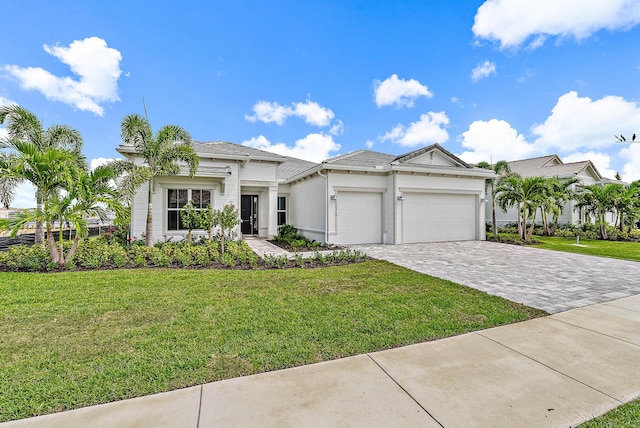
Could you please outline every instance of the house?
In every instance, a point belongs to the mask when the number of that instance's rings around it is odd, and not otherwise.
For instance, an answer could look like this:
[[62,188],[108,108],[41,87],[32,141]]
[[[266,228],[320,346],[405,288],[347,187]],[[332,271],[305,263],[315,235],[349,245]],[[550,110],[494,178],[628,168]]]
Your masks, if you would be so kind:
[[[287,223],[296,226],[301,233],[310,239],[338,244],[379,243],[393,244],[419,242],[485,239],[485,179],[493,176],[492,172],[471,166],[436,144],[397,156],[366,150],[361,150],[331,158],[318,164],[226,142],[194,143],[193,147],[200,157],[200,164],[194,178],[188,177],[186,167],[180,175],[157,178],[153,191],[153,233],[155,241],[167,237],[183,237],[186,232],[180,225],[180,211],[190,199],[199,210],[212,205],[216,210],[228,203],[238,205],[242,221],[237,231],[240,236],[253,235],[271,237],[277,234],[278,225]],[[132,201],[132,234],[139,237],[145,232],[148,188],[144,185]],[[132,145],[120,145],[117,150],[126,157],[141,162]]]
[[[551,178],[552,177],[557,177],[561,179],[574,178],[579,178],[581,185],[585,185],[614,183],[620,183],[619,181],[605,178],[600,174],[594,164],[589,160],[567,163],[563,162],[557,154],[550,155],[508,162],[511,172],[519,174],[522,178],[539,176]],[[558,224],[582,224],[585,220],[585,214],[574,208],[576,201],[568,201],[564,208],[562,213],[559,218]],[[499,226],[509,223],[516,223],[517,217],[515,208],[508,209],[506,213],[496,207],[496,220]],[[486,206],[486,218],[491,219],[491,205],[489,202]],[[570,187],[575,190],[577,186],[575,184]],[[610,219],[613,223],[614,219],[612,215]]]

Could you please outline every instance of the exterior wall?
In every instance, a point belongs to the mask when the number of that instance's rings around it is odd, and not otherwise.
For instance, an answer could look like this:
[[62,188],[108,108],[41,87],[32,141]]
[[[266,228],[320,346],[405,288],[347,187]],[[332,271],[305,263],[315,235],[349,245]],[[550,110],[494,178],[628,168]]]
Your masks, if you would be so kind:
[[300,182],[293,183],[288,186],[288,223],[295,226],[303,236],[321,242],[326,242],[325,231],[327,206],[329,202],[325,178],[316,174],[307,179]]

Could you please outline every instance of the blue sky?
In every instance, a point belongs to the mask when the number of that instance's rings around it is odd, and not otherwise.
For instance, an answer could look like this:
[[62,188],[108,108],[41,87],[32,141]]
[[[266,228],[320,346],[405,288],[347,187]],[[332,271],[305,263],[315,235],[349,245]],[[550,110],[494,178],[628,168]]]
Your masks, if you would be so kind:
[[[220,1],[144,2],[33,1],[0,3],[4,37],[0,38],[0,103],[17,103],[34,112],[47,125],[66,123],[83,133],[86,158],[95,161],[117,157],[120,121],[127,113],[143,113],[143,98],[154,130],[169,123],[185,127],[196,141],[225,140],[316,161],[363,148],[397,155],[436,142],[468,161],[515,159],[555,153],[566,161],[592,160],[603,175],[612,176],[618,170],[626,181],[640,178],[640,144],[616,144],[614,134],[640,133],[640,0],[611,0],[363,1],[334,0],[307,2],[283,0],[270,2]],[[14,205],[18,207],[34,205],[29,186],[22,186]]]

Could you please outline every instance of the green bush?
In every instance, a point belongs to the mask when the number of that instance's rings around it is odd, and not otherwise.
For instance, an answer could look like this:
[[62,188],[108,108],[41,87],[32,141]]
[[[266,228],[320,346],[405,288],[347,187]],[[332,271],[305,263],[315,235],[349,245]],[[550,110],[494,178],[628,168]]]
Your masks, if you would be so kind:
[[22,244],[17,246],[12,246],[8,251],[0,253],[0,266],[5,270],[41,271],[56,269],[57,265],[52,260],[47,249],[40,245],[36,245],[29,247]]

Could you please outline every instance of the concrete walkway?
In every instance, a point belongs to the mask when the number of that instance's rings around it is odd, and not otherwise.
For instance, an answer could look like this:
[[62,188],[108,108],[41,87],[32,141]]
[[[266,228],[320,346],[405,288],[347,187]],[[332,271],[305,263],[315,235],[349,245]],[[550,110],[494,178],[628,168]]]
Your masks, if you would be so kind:
[[385,260],[414,270],[478,289],[520,303],[554,313],[629,296],[640,294],[640,263],[630,261],[545,250],[529,247],[480,241],[392,245],[360,245],[352,247],[362,251],[372,257]]
[[568,311],[547,317],[435,341],[317,364],[222,381],[170,392],[29,419],[7,422],[0,427],[60,428],[66,427],[329,427],[569,427],[603,413],[640,395],[640,295]]

